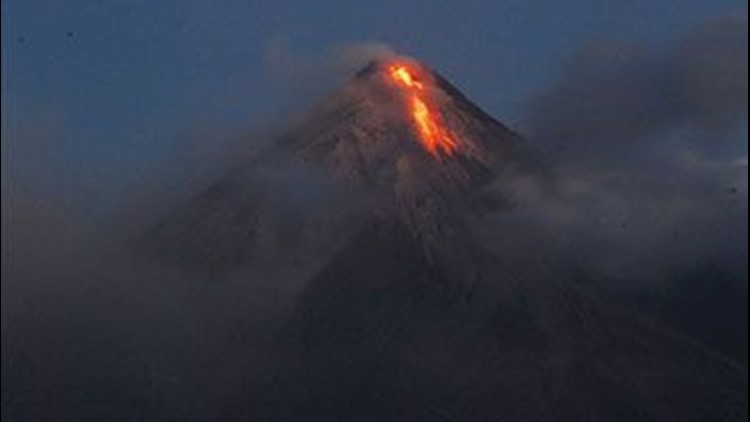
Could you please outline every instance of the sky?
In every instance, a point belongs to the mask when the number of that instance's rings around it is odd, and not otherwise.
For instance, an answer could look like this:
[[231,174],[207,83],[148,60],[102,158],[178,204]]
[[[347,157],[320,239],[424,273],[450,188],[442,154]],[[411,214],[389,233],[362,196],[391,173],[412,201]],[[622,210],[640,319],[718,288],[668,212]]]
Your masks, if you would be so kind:
[[110,206],[147,175],[169,164],[175,157],[189,154],[201,133],[217,133],[212,129],[262,126],[285,110],[296,93],[284,92],[287,83],[269,67],[269,55],[279,50],[301,62],[323,60],[336,48],[359,43],[383,43],[398,52],[414,56],[440,71],[487,111],[513,127],[524,128],[524,111],[531,97],[553,84],[575,50],[593,40],[612,39],[644,44],[657,49],[674,42],[705,19],[746,10],[745,0],[572,0],[525,0],[456,2],[451,0],[354,2],[346,1],[218,1],[174,0],[158,1],[9,0],[2,3],[2,57],[3,163],[10,163],[9,177],[22,189],[47,191],[69,197],[93,198]]

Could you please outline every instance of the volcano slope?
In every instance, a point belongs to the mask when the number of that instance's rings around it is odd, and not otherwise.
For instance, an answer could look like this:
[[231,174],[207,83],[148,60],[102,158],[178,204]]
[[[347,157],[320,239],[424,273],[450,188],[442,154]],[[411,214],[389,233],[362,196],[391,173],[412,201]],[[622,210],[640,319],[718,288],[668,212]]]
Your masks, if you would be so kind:
[[[154,257],[218,276],[243,266],[308,265],[299,274],[302,290],[282,327],[277,332],[263,370],[249,371],[232,385],[222,385],[207,402],[204,417],[224,420],[469,421],[666,421],[747,420],[747,376],[744,368],[616,303],[578,274],[565,272],[532,251],[512,259],[477,240],[483,214],[511,205],[500,195],[487,193],[486,186],[536,170],[518,135],[482,111],[441,76],[409,58],[373,62],[316,107],[259,158],[237,166],[227,176],[149,231],[140,244]],[[278,175],[303,174],[292,181],[292,196],[316,191],[314,202],[303,202],[304,213],[282,200],[291,191],[278,189]]]

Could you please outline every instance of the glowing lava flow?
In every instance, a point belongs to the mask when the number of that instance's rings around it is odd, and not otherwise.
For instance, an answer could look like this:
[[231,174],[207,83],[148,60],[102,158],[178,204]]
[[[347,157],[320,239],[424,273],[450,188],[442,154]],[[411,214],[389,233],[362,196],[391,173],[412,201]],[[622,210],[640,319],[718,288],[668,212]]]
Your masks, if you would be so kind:
[[404,89],[409,96],[409,110],[421,142],[427,151],[437,157],[441,153],[449,157],[458,149],[458,144],[446,128],[439,113],[429,104],[423,83],[418,80],[406,66],[397,64],[390,67],[391,78]]

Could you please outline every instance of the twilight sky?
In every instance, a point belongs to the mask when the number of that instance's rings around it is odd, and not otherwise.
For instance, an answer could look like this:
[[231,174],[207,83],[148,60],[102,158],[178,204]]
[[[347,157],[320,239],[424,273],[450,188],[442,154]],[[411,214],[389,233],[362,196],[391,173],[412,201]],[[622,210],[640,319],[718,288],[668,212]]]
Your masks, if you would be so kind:
[[[436,68],[490,113],[514,127],[524,128],[524,111],[530,99],[557,81],[570,57],[582,46],[596,40],[619,40],[661,49],[674,43],[703,21],[732,13],[747,13],[745,0],[600,0],[410,1],[294,1],[100,0],[9,0],[2,3],[2,65],[3,155],[4,187],[10,177],[22,190],[39,190],[112,202],[147,175],[194,147],[195,138],[220,128],[252,127],[265,122],[289,106],[290,86],[269,64],[269,57],[283,56],[290,64],[323,62],[331,50],[351,43],[383,43],[401,53],[410,54]],[[746,127],[741,135],[746,144]]]

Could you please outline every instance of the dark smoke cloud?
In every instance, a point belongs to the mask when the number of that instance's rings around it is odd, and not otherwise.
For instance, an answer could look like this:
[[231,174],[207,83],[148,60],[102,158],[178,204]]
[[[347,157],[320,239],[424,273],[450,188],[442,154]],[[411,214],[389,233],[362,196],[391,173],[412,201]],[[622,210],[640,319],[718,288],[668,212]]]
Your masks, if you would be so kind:
[[659,284],[676,270],[718,261],[747,280],[747,142],[738,132],[747,118],[747,14],[719,18],[695,29],[670,48],[660,51],[628,43],[599,41],[574,54],[561,78],[548,90],[531,101],[528,116],[531,141],[548,154],[551,164],[552,189],[539,190],[539,181],[520,180],[507,189],[520,206],[502,219],[521,219],[550,239],[546,243],[557,247],[551,253],[613,279]]
[[668,321],[674,327],[732,355],[737,360],[747,362],[748,226],[747,85],[747,18],[745,13],[716,19],[691,31],[674,45],[662,50],[632,43],[596,41],[575,53],[558,81],[531,101],[527,116],[529,140],[545,157],[547,172],[503,181],[496,186],[515,206],[481,222],[486,244],[507,260],[522,263],[511,271],[530,277],[536,261],[543,259],[556,277],[587,278],[627,299],[632,304]]
[[588,280],[613,293],[627,304],[663,320],[675,328],[747,364],[748,263],[747,54],[747,14],[725,16],[698,27],[670,47],[660,50],[626,42],[594,41],[575,53],[555,84],[531,100],[526,118],[530,143],[537,149],[547,167],[543,172],[500,181],[489,190],[498,189],[514,206],[479,222],[485,245],[507,264],[510,277],[525,279]]
[[747,10],[740,14],[733,15],[704,25],[687,36],[671,53],[670,61],[677,78],[677,88],[689,118],[696,119],[699,123],[713,127],[732,126],[736,120],[747,116],[748,104],[748,27]]
[[557,153],[600,161],[615,155],[641,155],[646,144],[654,144],[654,137],[663,139],[663,133],[681,129],[701,131],[706,141],[731,131],[747,113],[748,96],[748,30],[747,17],[745,13],[725,17],[700,26],[669,49],[661,51],[646,46],[614,41],[594,41],[574,55],[560,80],[548,91],[540,95],[531,103],[528,115],[529,135]]
[[553,260],[583,269],[599,280],[608,280],[617,287],[641,288],[660,288],[672,281],[675,272],[694,269],[711,264],[719,264],[744,282],[746,291],[747,269],[747,164],[744,159],[732,162],[708,161],[687,154],[673,162],[662,163],[662,167],[644,167],[613,171],[593,171],[574,173],[558,170],[554,176],[552,192],[540,189],[538,179],[515,180],[512,186],[503,186],[506,195],[510,195],[517,207],[496,216],[489,241],[491,245],[516,254],[541,253]]

